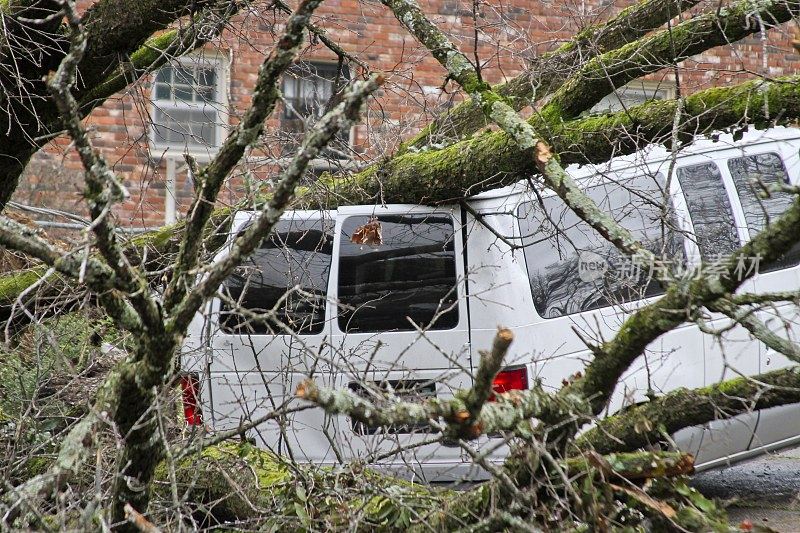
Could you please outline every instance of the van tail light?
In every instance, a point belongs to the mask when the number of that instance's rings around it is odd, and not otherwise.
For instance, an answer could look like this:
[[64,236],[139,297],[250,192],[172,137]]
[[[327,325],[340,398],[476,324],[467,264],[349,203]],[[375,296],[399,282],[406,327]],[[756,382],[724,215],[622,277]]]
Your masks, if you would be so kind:
[[198,425],[202,425],[202,414],[199,403],[199,379],[197,374],[183,374],[180,378],[180,382],[182,390],[183,411],[186,423],[191,426]]
[[[495,394],[501,394],[513,390],[528,390],[528,382],[527,367],[521,366],[500,371],[493,380],[493,390]],[[496,399],[493,393],[487,401],[495,401]]]

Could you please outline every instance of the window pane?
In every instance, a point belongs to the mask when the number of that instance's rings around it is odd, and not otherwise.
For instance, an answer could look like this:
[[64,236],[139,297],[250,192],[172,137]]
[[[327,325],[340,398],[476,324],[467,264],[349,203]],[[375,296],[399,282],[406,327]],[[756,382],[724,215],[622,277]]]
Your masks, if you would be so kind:
[[305,117],[312,114],[318,106],[318,99],[315,86],[314,81],[310,79],[298,79],[300,89],[299,100],[300,105],[298,109]]
[[317,87],[317,97],[319,108],[319,112],[320,116],[324,110],[325,106],[330,99],[333,93],[333,81],[320,79],[321,80],[317,80],[316,89]]
[[276,308],[274,318],[262,317],[256,319],[243,313],[234,313],[228,305],[223,305],[221,320],[224,330],[230,332],[261,334],[283,334],[280,323],[287,325],[292,331],[303,334],[317,334],[324,330],[328,278],[332,255],[333,232],[331,226],[320,221],[280,221],[272,234],[250,258],[242,264],[226,282],[224,289],[242,308],[257,313],[264,313]]
[[191,102],[192,98],[192,87],[185,85],[174,85],[173,90],[174,88],[175,98],[176,100],[184,102]]
[[208,87],[206,88],[202,88],[195,92],[195,98],[197,102],[202,103],[207,103],[211,104],[215,102],[215,89],[212,87]]
[[[290,99],[297,112],[306,117],[311,116],[321,116],[327,103],[333,94],[334,81],[338,76],[345,80],[349,80],[349,70],[346,65],[342,66],[341,73],[336,64],[310,63],[304,63],[297,66],[283,78],[282,89],[285,98]],[[284,111],[284,117],[288,119],[293,118],[292,112]]]
[[154,144],[162,145],[173,139],[171,136],[171,131],[175,124],[169,119],[168,115],[158,108],[154,110],[153,118],[154,122]]
[[770,221],[779,217],[792,204],[792,195],[785,192],[770,192],[770,198],[761,198],[764,188],[780,184],[787,184],[789,180],[780,157],[775,154],[768,153],[728,160],[728,165],[740,198],[749,229],[756,232],[761,231]]
[[166,66],[159,69],[156,74],[156,82],[167,83],[171,83],[172,77],[172,66]]
[[173,67],[173,72],[174,82],[188,85],[192,85],[196,83],[194,76],[192,67],[179,66],[177,67]]
[[728,254],[740,246],[730,202],[718,167],[713,163],[705,163],[677,169],[677,177],[684,194],[694,229],[696,240],[703,260],[712,260]]
[[181,150],[200,147],[206,148],[215,146],[219,143],[217,128],[220,121],[216,87],[217,73],[213,68],[190,65],[164,67],[157,72],[154,99],[157,103],[153,113],[153,144],[159,148],[175,148]]
[[155,98],[161,100],[171,100],[172,97],[171,93],[171,89],[170,85],[161,83],[157,83],[155,90]]
[[[763,197],[764,191],[772,186],[789,183],[789,179],[782,161],[778,155],[773,153],[762,154],[732,159],[728,161],[728,166],[734,181],[746,219],[751,238],[764,229],[767,225],[781,216],[793,204],[793,196],[787,192],[770,191],[768,199]],[[800,242],[768,269],[773,270],[796,265],[800,260]]]
[[204,68],[198,70],[198,84],[201,86],[214,88],[216,84],[216,72],[212,69]]
[[[282,152],[287,155],[295,151],[302,136],[294,134],[302,133],[307,126],[322,116],[329,101],[338,103],[339,93],[334,94],[334,79],[340,78],[340,85],[343,89],[350,77],[348,66],[342,65],[341,72],[336,64],[310,62],[296,65],[282,78],[282,90],[286,103],[283,110],[281,129],[285,137],[281,145]],[[323,150],[323,156],[331,158],[347,158],[351,149],[349,143],[349,131],[341,131],[332,145]]]
[[296,81],[294,77],[290,75],[283,76],[282,85],[282,92],[285,98],[290,99],[296,97],[296,91],[295,89]]
[[457,326],[458,320],[453,220],[447,215],[385,215],[377,218],[381,228],[381,244],[373,246],[354,243],[350,239],[358,228],[370,222],[370,217],[362,216],[349,217],[344,221],[340,256],[338,288],[340,309],[338,323],[341,330],[347,332],[368,332],[410,330],[414,329],[409,319],[422,328],[449,329]]
[[207,146],[216,146],[216,125],[214,121],[214,117],[208,115],[210,114],[202,110],[203,119],[193,123],[192,126],[192,133],[196,138],[195,142],[200,142]]
[[[519,209],[519,220],[534,303],[537,311],[542,317],[553,318],[656,295],[664,291],[645,266],[639,265],[623,257],[617,249],[581,220],[555,195],[538,201],[525,203]],[[670,206],[667,210],[667,223],[662,222],[662,177],[641,177],[595,186],[586,190],[586,194],[658,257],[669,263],[682,264],[685,258],[682,240],[672,229],[674,221]]]
[[216,146],[216,126],[214,110],[172,108],[162,109],[157,108],[154,113],[154,144],[159,145],[167,145],[182,148],[191,147]]

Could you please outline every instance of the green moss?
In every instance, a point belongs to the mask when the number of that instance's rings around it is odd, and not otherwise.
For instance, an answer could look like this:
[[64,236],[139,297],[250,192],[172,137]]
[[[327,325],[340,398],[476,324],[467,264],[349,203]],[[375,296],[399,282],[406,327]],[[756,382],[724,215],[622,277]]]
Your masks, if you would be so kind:
[[170,30],[149,39],[137,50],[131,56],[131,62],[138,68],[143,68],[149,65],[161,57],[161,53],[176,41],[179,35],[178,30]]
[[110,75],[91,89],[81,98],[82,102],[91,102],[95,100],[102,100],[115,93],[122,90],[129,84],[131,79],[137,77],[157,61],[163,58],[163,52],[179,38],[178,30],[170,30],[148,40],[138,49],[131,54],[129,62],[120,66]]
[[0,302],[9,303],[13,303],[22,291],[38,281],[46,272],[46,267],[39,267],[29,270],[13,272],[0,277]]
[[162,248],[167,245],[171,239],[175,238],[185,226],[184,220],[179,222],[159,228],[155,230],[140,234],[134,237],[130,240],[130,244],[137,247],[153,246],[157,248]]
[[48,470],[53,463],[52,458],[41,456],[35,456],[27,459],[25,467],[27,473],[30,478],[43,474]]
[[[226,442],[205,449],[197,456],[182,459],[175,469],[180,490],[189,489],[189,499],[213,521],[249,520],[282,530],[339,530],[358,522],[360,530],[396,531],[400,529],[426,527],[418,521],[424,515],[426,524],[444,524],[446,520],[457,520],[454,516],[469,517],[478,509],[476,502],[485,499],[482,490],[468,493],[434,488],[380,474],[368,469],[354,469],[347,471],[297,465],[289,468],[282,458],[248,443]],[[156,483],[156,498],[171,498],[166,483]],[[156,467],[156,480],[168,481],[169,477],[165,462]],[[236,483],[236,490],[232,490],[231,479]]]

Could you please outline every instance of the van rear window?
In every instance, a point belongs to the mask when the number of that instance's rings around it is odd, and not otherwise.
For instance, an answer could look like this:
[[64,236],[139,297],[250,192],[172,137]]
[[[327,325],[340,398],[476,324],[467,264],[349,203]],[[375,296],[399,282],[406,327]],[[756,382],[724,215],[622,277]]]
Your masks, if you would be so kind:
[[378,217],[352,216],[343,221],[338,282],[339,315],[338,320],[339,329],[344,332],[369,332],[415,330],[413,323],[424,329],[451,329],[458,324],[456,263],[454,241],[454,227],[452,218],[445,215],[383,215]]
[[[627,260],[617,249],[581,220],[556,195],[522,204],[518,213],[533,299],[537,311],[543,318],[553,318],[657,295],[663,292],[661,285],[652,277],[652,268]],[[685,258],[682,240],[676,232],[671,204],[664,211],[663,178],[659,176],[642,176],[587,188],[586,194],[657,256],[664,259],[662,266],[682,264]]]
[[223,330],[230,333],[253,334],[276,334],[285,333],[285,327],[298,334],[318,334],[324,329],[328,278],[332,259],[333,233],[332,223],[319,220],[281,220],[271,235],[226,281],[222,289],[230,301],[223,303],[220,320]]

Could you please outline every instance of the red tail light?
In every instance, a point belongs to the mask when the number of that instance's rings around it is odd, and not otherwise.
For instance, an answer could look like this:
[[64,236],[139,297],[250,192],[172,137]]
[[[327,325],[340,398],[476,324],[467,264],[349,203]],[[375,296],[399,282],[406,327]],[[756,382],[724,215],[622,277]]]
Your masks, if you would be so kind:
[[202,412],[200,408],[198,399],[199,393],[199,377],[195,374],[183,374],[180,379],[182,391],[183,408],[185,420],[188,425],[202,425]]
[[[507,392],[511,390],[528,390],[528,384],[527,367],[523,366],[522,367],[512,368],[500,371],[493,380],[493,389],[495,393],[499,394]],[[495,401],[495,397],[493,394],[488,401]]]

